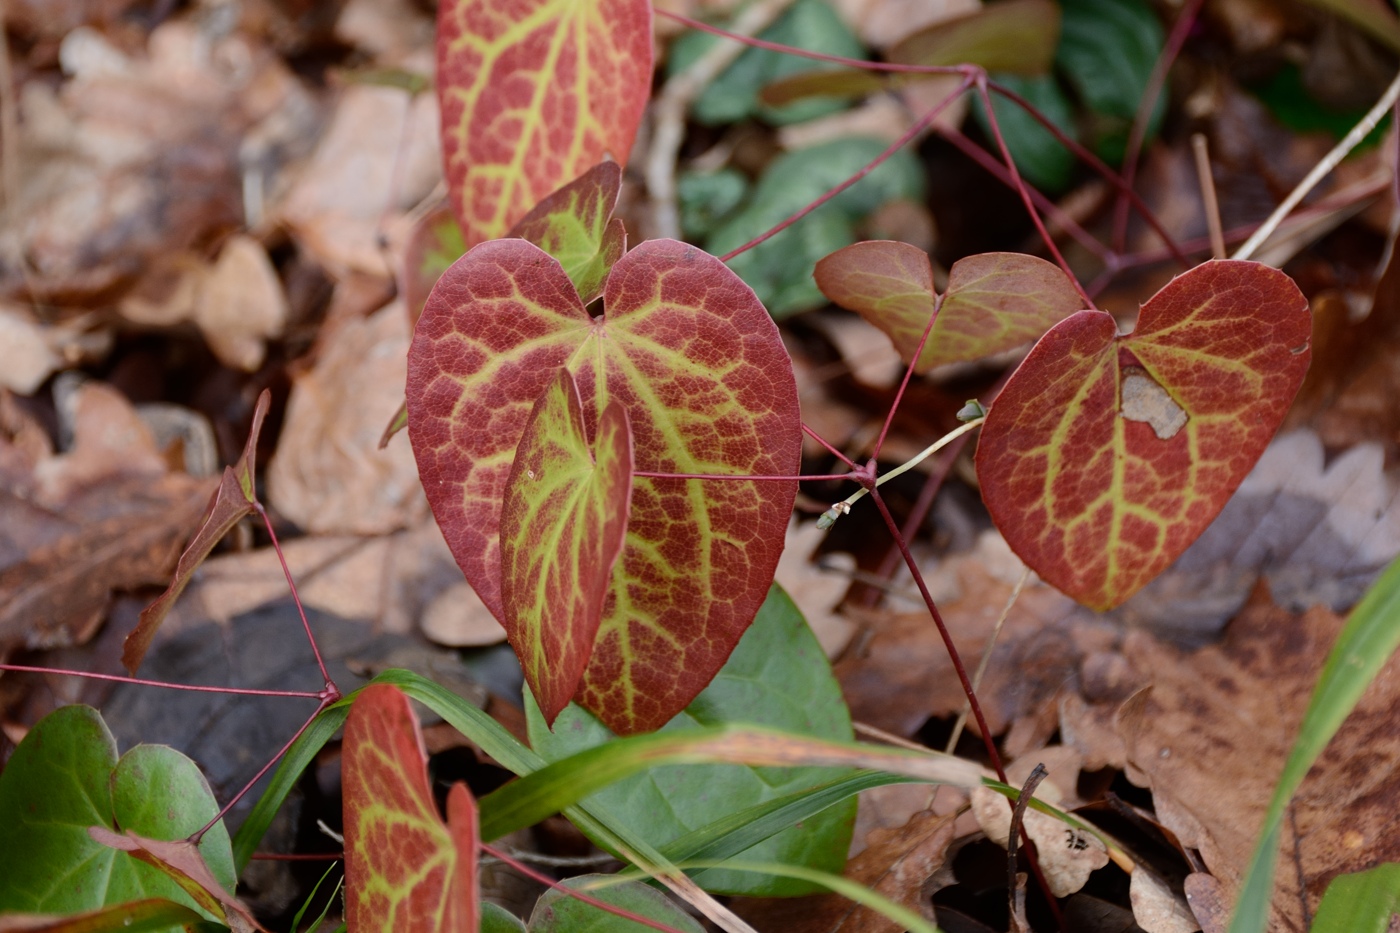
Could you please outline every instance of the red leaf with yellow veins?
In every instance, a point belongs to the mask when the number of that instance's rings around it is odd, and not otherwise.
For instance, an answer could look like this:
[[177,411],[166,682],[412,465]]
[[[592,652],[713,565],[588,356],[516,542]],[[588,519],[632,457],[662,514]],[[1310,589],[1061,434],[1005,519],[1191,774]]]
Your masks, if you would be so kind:
[[1174,279],[1142,306],[1136,331],[1120,337],[1110,314],[1083,310],[1058,324],[1040,340],[994,402],[982,431],[976,461],[984,502],[1012,549],[1045,580],[1087,606],[1103,610],[1120,604],[1172,563],[1218,514],[1272,438],[1300,386],[1310,359],[1311,322],[1308,303],[1288,275],[1252,261],[1210,261]]
[[393,686],[377,684],[363,688],[352,704],[345,729],[342,764],[343,772],[346,880],[346,920],[352,930],[406,933],[477,930],[478,918],[476,809],[465,785],[457,784],[449,792],[447,803],[449,826],[439,819],[426,769],[426,755],[418,724],[406,696]]
[[529,240],[559,261],[579,292],[582,301],[587,304],[599,296],[609,270],[625,251],[627,239],[622,220],[611,218],[621,189],[621,170],[615,162],[603,162],[544,199],[511,230],[509,235]]
[[955,263],[950,271],[948,288],[940,300],[935,293],[928,254],[912,245],[894,241],[866,241],[832,253],[817,264],[815,276],[818,285],[831,301],[856,312],[887,334],[905,362],[912,360],[932,314],[938,314],[914,370],[921,373],[942,364],[974,360],[1033,341],[1065,316],[1082,307],[1083,301],[1061,269],[1044,260],[1017,253],[989,253],[970,256]]
[[599,419],[596,445],[588,445],[577,384],[567,369],[561,368],[535,406],[518,448],[505,490],[502,520],[502,583],[506,631],[546,722],[549,726],[576,693],[593,648],[613,569],[625,541],[632,482],[632,437],[626,411],[614,401]]
[[651,89],[652,72],[652,12],[649,0],[442,0],[438,15],[437,76],[445,167],[452,205],[468,246],[502,236],[545,196],[605,159],[626,160]]
[[[646,241],[617,261],[604,285],[605,316],[590,318],[560,264],[524,240],[481,243],[446,273],[429,299],[409,353],[408,392],[410,437],[429,502],[460,566],[482,599],[503,622],[501,528],[502,501],[509,473],[535,402],[565,366],[577,378],[586,430],[597,436],[598,413],[617,401],[631,420],[636,471],[671,473],[794,475],[799,463],[801,432],[795,380],[776,327],[750,288],[713,256],[674,240]],[[683,709],[719,670],[767,595],[796,490],[796,482],[638,478],[634,480],[624,553],[615,565],[610,593],[578,699],[616,732],[625,734],[657,728]]]

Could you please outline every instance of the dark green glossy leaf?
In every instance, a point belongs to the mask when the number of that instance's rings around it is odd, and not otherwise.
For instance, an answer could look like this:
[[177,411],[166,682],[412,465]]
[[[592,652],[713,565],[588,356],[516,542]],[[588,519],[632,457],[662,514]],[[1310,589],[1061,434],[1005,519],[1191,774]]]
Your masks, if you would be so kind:
[[482,901],[481,909],[480,933],[525,933],[526,927],[523,922],[508,911],[497,905],[488,901]]
[[[796,606],[776,585],[722,671],[685,711],[669,722],[658,734],[674,734],[705,727],[747,722],[814,737],[848,740],[852,737],[849,715],[826,658]],[[621,781],[590,798],[655,844],[664,846],[728,813],[825,783],[838,776],[829,769],[797,768],[779,770],[728,765],[699,765],[652,770]],[[854,817],[854,802],[834,805],[804,823],[768,839],[748,855],[753,859],[801,864],[837,871],[842,867]],[[573,703],[559,715],[552,732],[546,728],[535,704],[527,700],[527,716],[532,744],[548,761],[558,761],[583,750],[604,745],[615,737],[598,720]],[[708,889],[728,893],[775,895],[797,893],[788,882],[712,871],[698,880]]]
[[[551,888],[537,902],[528,927],[530,933],[649,933],[653,928],[614,914],[572,896],[566,891]],[[573,890],[582,890],[594,899],[655,921],[682,933],[702,933],[703,929],[696,921],[664,894],[644,884],[629,882],[591,889],[589,884],[608,876],[585,875],[565,880],[562,887]]]
[[[1049,193],[1057,192],[1068,184],[1074,165],[1074,156],[1055,136],[1019,106],[993,92],[992,109],[1003,136],[1019,171],[1031,185]],[[1014,75],[996,75],[997,82],[1026,100],[1070,138],[1077,138],[1071,104],[1053,76],[1026,78]],[[985,129],[988,125],[985,110],[977,100],[973,109],[979,122]]]
[[[754,291],[776,319],[822,306],[828,302],[812,280],[813,267],[823,257],[855,241],[854,223],[889,201],[900,199],[920,200],[923,195],[923,178],[916,158],[907,149],[901,150],[861,180],[791,226],[727,263]],[[790,153],[772,162],[756,186],[744,207],[723,221],[706,243],[707,251],[721,256],[773,227],[860,170],[886,148],[886,142],[870,138],[849,137]]]
[[[733,123],[754,115],[774,125],[797,123],[838,112],[846,106],[842,101],[808,100],[778,108],[762,105],[757,95],[764,86],[783,77],[812,69],[813,61],[757,48],[748,48],[701,94],[692,111],[692,116],[701,123],[716,125]],[[865,59],[865,50],[825,0],[799,0],[778,21],[758,35],[761,39],[817,52],[850,58]],[[668,73],[673,74],[683,71],[720,40],[711,34],[695,31],[682,36],[673,46],[669,57]]]
[[[1114,165],[1122,160],[1132,122],[1146,94],[1151,73],[1164,45],[1164,31],[1151,6],[1143,0],[1064,0],[1061,42],[1056,57],[1057,66],[1091,114],[1091,137],[1097,155]],[[1155,135],[1165,112],[1166,94],[1158,94],[1148,126],[1148,140]]]

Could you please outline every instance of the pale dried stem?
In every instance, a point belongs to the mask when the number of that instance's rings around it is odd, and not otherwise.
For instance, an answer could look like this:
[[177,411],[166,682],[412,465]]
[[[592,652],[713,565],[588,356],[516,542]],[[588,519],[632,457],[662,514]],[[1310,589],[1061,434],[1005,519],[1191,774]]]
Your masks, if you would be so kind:
[[1250,258],[1263,244],[1279,225],[1313,188],[1341,162],[1379,123],[1386,113],[1400,98],[1400,72],[1395,78],[1378,101],[1351,130],[1309,173],[1234,255],[1234,259],[1245,260]]
[[1191,138],[1195,164],[1202,195],[1203,207],[1207,223],[1213,258],[1224,259],[1227,254],[1214,181],[1209,159],[1208,143],[1204,133],[1194,133]]
[[[652,204],[652,236],[659,238],[679,238],[680,230],[675,179],[677,160],[684,133],[687,110],[714,79],[748,47],[735,40],[720,40],[686,69],[670,78],[653,102],[654,129],[644,168],[648,194]],[[748,38],[763,30],[788,8],[795,0],[758,0],[741,12],[728,31]]]
[[[1022,573],[1008,598],[989,638],[972,679],[973,691],[979,690],[994,648],[1004,624],[1029,578],[1030,572],[1029,567],[1023,567]],[[970,712],[970,704],[965,700],[961,711],[945,748],[945,753],[952,754],[961,736]]]

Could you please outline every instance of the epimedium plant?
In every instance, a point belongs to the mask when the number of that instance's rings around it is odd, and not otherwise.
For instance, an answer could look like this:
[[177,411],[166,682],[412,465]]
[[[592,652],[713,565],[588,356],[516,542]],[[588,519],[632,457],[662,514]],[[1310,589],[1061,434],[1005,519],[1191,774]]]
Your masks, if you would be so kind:
[[[96,927],[165,928],[198,915],[238,930],[257,927],[232,901],[230,872],[199,873],[200,857],[161,847],[159,837],[192,838],[204,863],[242,868],[302,768],[345,725],[347,920],[353,929],[521,929],[521,923],[479,904],[475,864],[485,842],[561,809],[598,843],[661,879],[726,929],[744,929],[675,868],[683,862],[713,891],[790,894],[831,885],[850,836],[851,794],[876,783],[912,779],[975,786],[983,780],[970,762],[857,746],[829,669],[794,606],[771,584],[800,478],[802,423],[794,376],[770,311],[726,262],[749,255],[761,236],[718,257],[665,237],[632,246],[613,208],[652,82],[652,8],[643,0],[459,0],[439,5],[438,84],[451,218],[433,216],[409,261],[435,273],[457,252],[424,301],[409,354],[405,423],[431,507],[465,576],[506,629],[528,684],[529,749],[473,707],[407,672],[388,672],[350,700],[326,676],[317,711],[294,740],[270,787],[230,844],[205,792],[191,810],[163,790],[152,798],[199,820],[150,830],[96,790],[66,824],[126,869],[139,862],[165,881],[121,886],[115,898],[66,899],[41,892],[0,909],[100,912]],[[926,253],[905,244],[872,240],[834,251],[815,266],[816,287],[885,332],[914,374],[1036,342],[987,409],[975,461],[986,506],[1009,544],[1043,578],[1094,609],[1118,605],[1172,562],[1218,513],[1276,430],[1309,365],[1308,303],[1283,272],[1245,260],[1211,261],[1184,272],[1144,305],[1130,334],[1094,304],[1046,237],[1054,262],[1006,252],[969,257],[954,265],[940,294]],[[449,790],[444,824],[431,797],[420,736],[406,696],[423,701],[523,779],[477,802],[459,786]],[[134,672],[169,606],[217,540],[258,505],[252,456],[261,409],[243,459],[229,470],[167,593],[144,614],[123,659]],[[529,930],[586,930],[604,912],[646,926],[688,930],[688,918],[650,888],[629,884],[588,893],[577,882],[566,901],[541,902]],[[977,65],[946,67],[939,60],[976,62],[995,45],[963,21],[959,32],[919,37],[929,62],[853,67],[957,74],[980,101],[1012,182],[1040,221],[997,126],[985,72]],[[736,782],[724,807],[676,805],[669,825],[631,813],[623,802],[639,789],[667,796],[653,769],[666,762],[707,763],[695,780]],[[94,788],[125,766],[89,710],[35,728],[77,738]],[[15,816],[44,785],[41,740],[26,741],[0,783],[0,820]],[[879,442],[870,460],[824,478],[849,478],[870,496],[924,586],[880,494]],[[889,158],[942,110],[940,104],[901,140],[767,235],[818,209]],[[758,729],[732,725],[776,706],[783,692],[802,700]],[[745,881],[740,852],[784,883]],[[922,918],[879,905],[907,929],[932,929]],[[755,768],[794,767],[785,780],[758,779]],[[682,781],[668,790],[679,801],[695,791]],[[50,849],[77,858],[61,838]]]

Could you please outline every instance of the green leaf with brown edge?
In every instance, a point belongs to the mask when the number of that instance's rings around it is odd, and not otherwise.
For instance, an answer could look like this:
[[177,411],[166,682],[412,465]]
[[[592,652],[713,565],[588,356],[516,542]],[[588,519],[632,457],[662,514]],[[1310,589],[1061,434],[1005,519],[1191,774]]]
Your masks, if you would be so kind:
[[621,220],[611,217],[621,189],[621,170],[616,162],[606,160],[540,201],[507,235],[530,241],[558,260],[577,289],[584,304],[590,303],[601,294],[603,284],[611,267],[625,253],[627,237]]
[[[428,303],[409,352],[408,381],[410,437],[430,505],[459,565],[486,605],[502,620],[500,525],[504,485],[531,410],[560,367],[567,366],[580,387],[585,425],[591,430],[608,402],[619,401],[631,419],[636,470],[667,473],[796,475],[802,441],[795,380],[777,329],[751,290],[718,260],[694,247],[671,240],[646,241],[617,261],[604,287],[605,316],[590,318],[560,265],[527,241],[501,240],[479,245],[448,271]],[[720,669],[767,595],[796,491],[796,481],[694,480],[635,477],[626,546],[614,570],[611,596],[577,700],[621,735],[657,728],[686,706]]]
[[188,839],[168,840],[148,839],[128,830],[124,835],[102,826],[92,826],[88,831],[92,839],[107,847],[124,852],[159,871],[182,888],[200,908],[237,933],[247,933],[264,930],[241,903],[227,891],[205,863],[199,848]]
[[651,88],[653,47],[650,0],[444,0],[438,6],[437,89],[441,112],[444,165],[452,206],[468,247],[502,236],[545,196],[605,159],[628,157]]
[[938,22],[905,38],[889,50],[888,59],[894,63],[945,66],[975,63],[990,72],[1002,72],[1033,76],[1048,73],[1053,63],[1061,29],[1060,6],[1050,0],[1001,0],[963,16]]
[[418,724],[407,697],[395,687],[372,683],[357,694],[346,723],[342,759],[344,801],[346,923],[360,933],[375,930],[398,933],[436,933],[441,930],[476,931],[478,924],[476,805],[462,783],[454,784],[447,797],[448,825],[439,818],[426,768],[426,754]]
[[1084,303],[1068,278],[1058,267],[1044,260],[1018,253],[984,253],[958,260],[950,270],[948,287],[941,299],[935,295],[931,265],[927,253],[911,245],[894,241],[865,241],[832,253],[817,264],[814,276],[823,293],[834,302],[856,312],[887,334],[905,363],[911,361],[932,315],[937,315],[914,370],[919,373],[947,363],[976,360],[1032,341]]
[[795,102],[815,97],[856,98],[903,86],[916,78],[906,75],[881,73],[852,69],[802,71],[763,86],[758,98],[761,104],[771,107],[782,107]]
[[501,534],[504,626],[530,686],[549,725],[575,695],[594,648],[614,566],[625,543],[632,482],[632,438],[626,410],[616,402],[610,403],[599,420],[594,445],[587,442],[578,387],[569,371],[561,367],[535,406],[518,448],[505,490]]
[[1212,521],[1251,468],[1278,427],[1300,385],[1310,359],[1311,320],[1308,303],[1288,275],[1259,263],[1213,260],[1175,278],[1142,306],[1135,332],[1120,336],[1111,314],[1083,310],[1062,321],[1038,342],[990,408],[975,459],[985,504],[1011,548],[1044,579],[1086,606],[1102,610],[1118,605],[1166,568]]
[[256,460],[257,443],[263,422],[270,406],[270,393],[265,389],[257,400],[248,437],[240,459],[230,467],[226,467],[219,486],[210,501],[198,530],[179,558],[174,576],[166,591],[142,611],[137,625],[123,642],[122,663],[131,675],[136,673],[156,633],[196,570],[220,540],[243,518],[255,512]]

